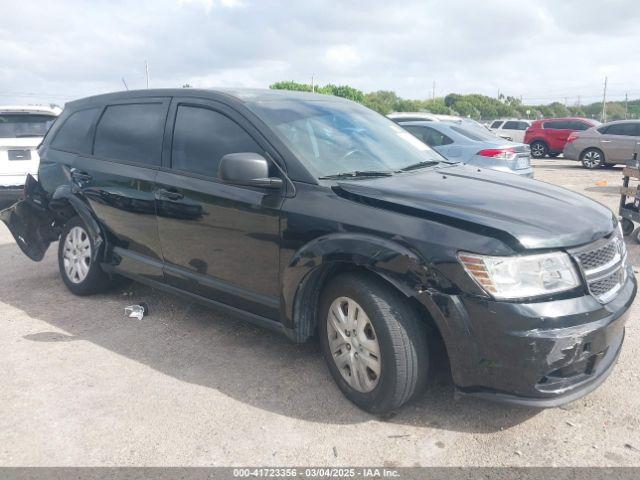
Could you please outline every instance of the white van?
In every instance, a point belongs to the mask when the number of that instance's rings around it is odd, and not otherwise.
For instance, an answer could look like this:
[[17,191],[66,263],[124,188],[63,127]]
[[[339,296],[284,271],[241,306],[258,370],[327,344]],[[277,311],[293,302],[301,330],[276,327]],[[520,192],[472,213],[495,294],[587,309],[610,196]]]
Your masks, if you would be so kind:
[[39,164],[37,149],[47,131],[60,113],[61,109],[42,106],[0,106],[0,206],[13,202],[19,198],[23,188],[27,174],[37,175]]

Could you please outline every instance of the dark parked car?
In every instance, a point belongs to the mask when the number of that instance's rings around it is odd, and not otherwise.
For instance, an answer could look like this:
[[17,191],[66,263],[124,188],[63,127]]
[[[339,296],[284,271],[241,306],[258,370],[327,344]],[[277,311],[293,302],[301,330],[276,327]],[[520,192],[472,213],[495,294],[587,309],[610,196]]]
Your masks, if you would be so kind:
[[304,343],[317,335],[332,376],[347,397],[365,410],[381,412],[396,408],[425,390],[439,350],[446,352],[456,387],[461,393],[526,405],[551,406],[574,400],[597,387],[611,371],[621,349],[628,310],[637,291],[615,215],[605,207],[570,191],[517,176],[448,162],[395,123],[353,102],[321,95],[271,91],[217,91],[178,89],[134,91],[93,97],[69,103],[41,145],[39,178],[28,177],[24,199],[0,215],[27,256],[41,261],[49,244],[59,239],[58,256],[62,280],[74,294],[85,295],[103,291],[120,275],[231,312]]
[[531,149],[531,155],[535,158],[543,158],[548,155],[554,157],[562,153],[569,135],[573,132],[586,130],[600,123],[592,120],[581,118],[572,118],[555,118],[539,120],[535,121],[525,132],[524,143],[529,144]]

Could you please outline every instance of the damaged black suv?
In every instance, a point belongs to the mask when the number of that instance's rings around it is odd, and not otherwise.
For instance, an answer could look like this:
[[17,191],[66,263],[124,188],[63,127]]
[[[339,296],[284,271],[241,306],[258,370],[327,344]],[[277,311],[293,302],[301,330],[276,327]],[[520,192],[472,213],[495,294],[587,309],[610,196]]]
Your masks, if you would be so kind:
[[61,276],[72,293],[83,295],[104,291],[119,275],[226,310],[283,333],[296,342],[305,342],[317,335],[331,374],[346,397],[370,412],[384,412],[398,407],[425,390],[439,350],[446,353],[455,385],[461,393],[532,406],[555,406],[575,399],[598,387],[612,370],[623,344],[624,324],[637,289],[617,220],[609,209],[578,194],[545,183],[449,162],[388,119],[352,102],[322,95],[256,90],[241,91],[178,89],[115,93],[70,102],[39,148],[41,162],[38,179],[28,178],[23,199],[0,215],[27,256],[39,262],[50,244],[59,240],[58,255]]

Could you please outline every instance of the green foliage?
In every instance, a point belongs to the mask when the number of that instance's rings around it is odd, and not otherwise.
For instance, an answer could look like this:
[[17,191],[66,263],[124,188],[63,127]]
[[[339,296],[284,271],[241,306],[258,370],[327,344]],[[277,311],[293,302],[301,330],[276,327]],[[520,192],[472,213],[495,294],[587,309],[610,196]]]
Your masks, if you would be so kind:
[[[555,102],[545,105],[524,105],[519,98],[501,94],[500,99],[478,94],[470,94],[466,95],[451,93],[441,98],[422,100],[401,98],[395,92],[383,90],[366,93],[347,85],[328,84],[315,87],[315,92],[328,95],[334,95],[358,102],[373,110],[385,115],[394,112],[413,112],[422,111],[438,114],[458,115],[479,120],[489,120],[502,117],[531,118],[541,118],[575,116],[600,119],[602,108],[602,102],[579,106],[567,106],[559,102]],[[312,92],[312,85],[290,81],[281,81],[273,84],[268,88]],[[624,102],[607,102],[607,120],[625,119]],[[628,118],[640,118],[640,99],[628,102]]]

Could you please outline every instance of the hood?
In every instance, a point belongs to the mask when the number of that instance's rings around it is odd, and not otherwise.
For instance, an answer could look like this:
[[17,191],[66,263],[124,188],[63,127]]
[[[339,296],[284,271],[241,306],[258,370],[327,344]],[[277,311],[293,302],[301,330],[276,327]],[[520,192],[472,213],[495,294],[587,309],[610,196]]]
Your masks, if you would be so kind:
[[356,201],[429,219],[500,239],[516,250],[572,247],[596,240],[610,233],[615,227],[616,221],[611,211],[602,205],[580,194],[539,181],[522,178],[516,175],[471,167],[456,165],[373,179],[340,181],[334,189],[336,193]]

